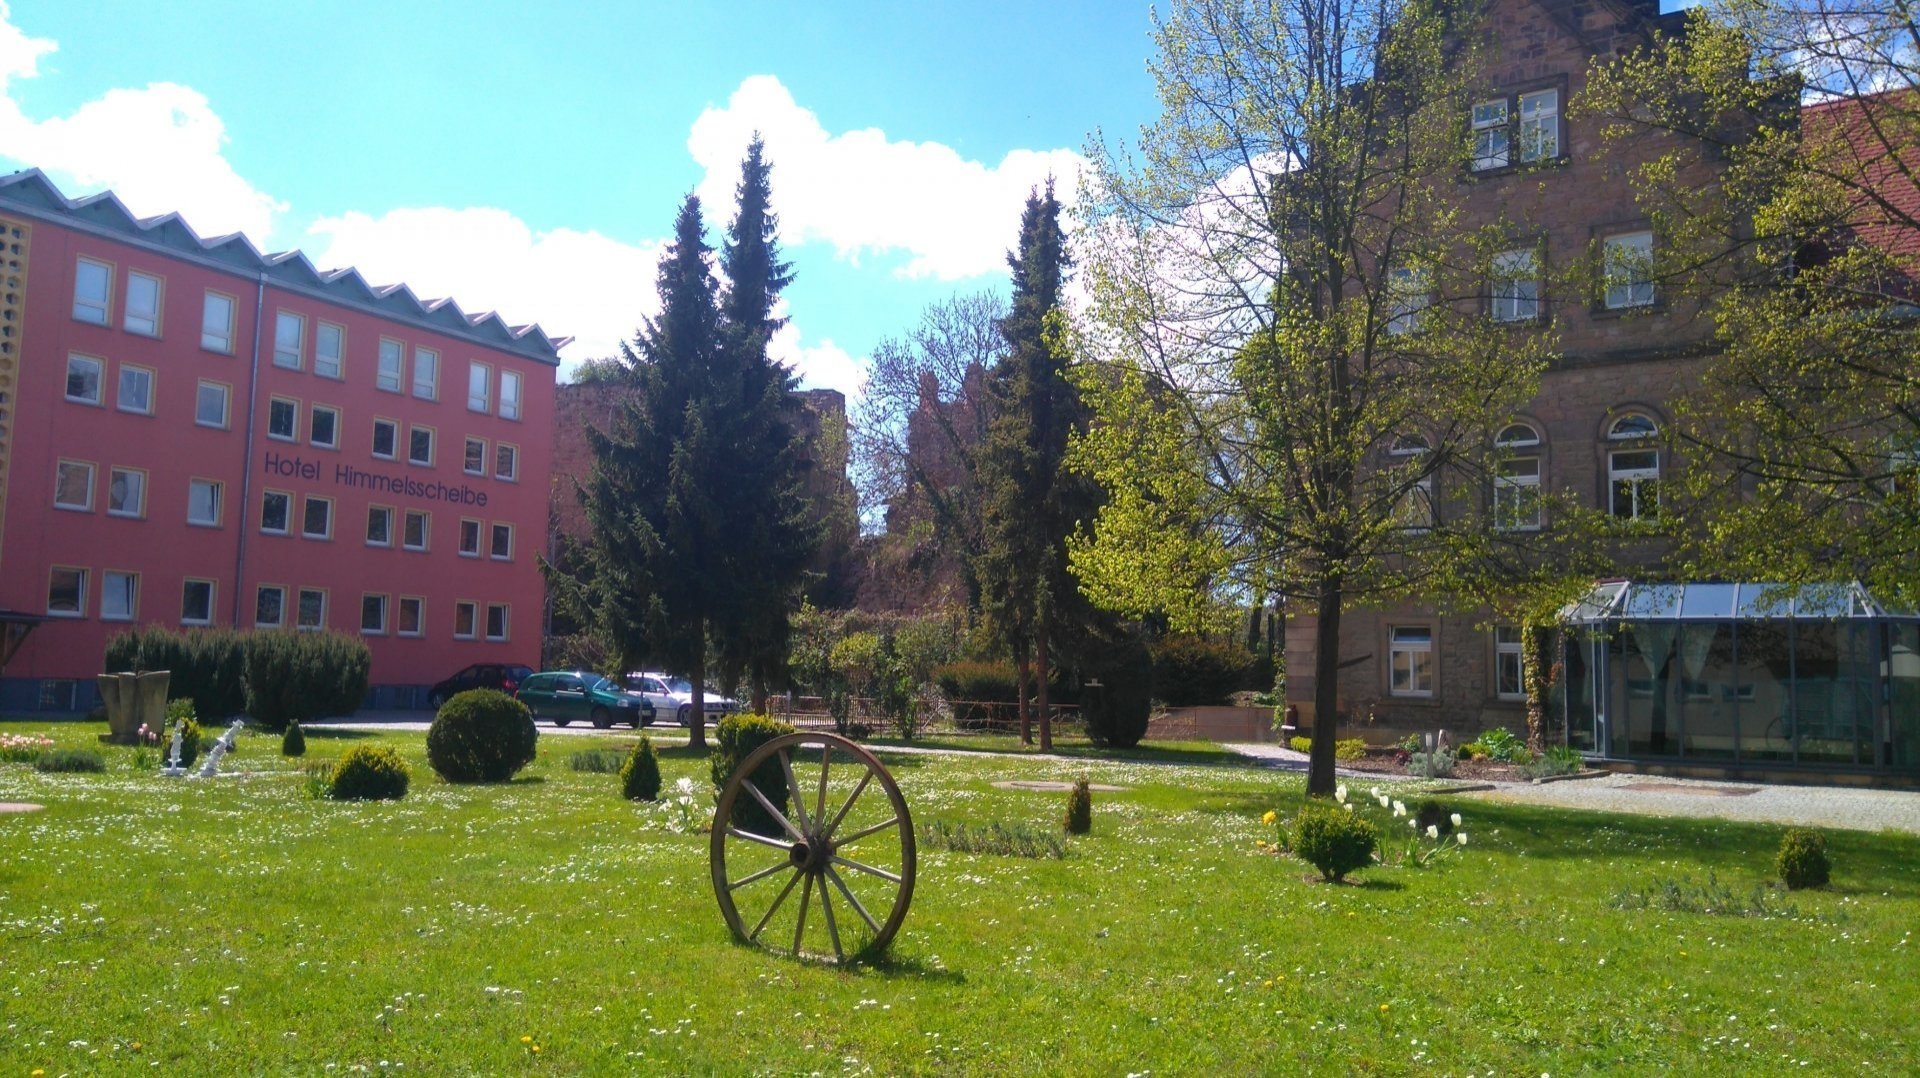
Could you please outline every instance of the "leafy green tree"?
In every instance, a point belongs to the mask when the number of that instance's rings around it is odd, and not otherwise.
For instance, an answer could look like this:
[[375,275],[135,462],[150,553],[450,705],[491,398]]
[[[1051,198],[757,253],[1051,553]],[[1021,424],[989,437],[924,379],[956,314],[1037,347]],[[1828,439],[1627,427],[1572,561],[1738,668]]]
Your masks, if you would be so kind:
[[1131,156],[1099,147],[1086,236],[1092,309],[1077,346],[1089,360],[1078,381],[1096,416],[1075,457],[1109,494],[1092,527],[1072,543],[1072,563],[1084,586],[1103,604],[1134,615],[1163,614],[1174,628],[1202,628],[1222,605],[1275,594],[1315,619],[1312,669],[1291,668],[1292,687],[1312,695],[1314,713],[1309,792],[1333,791],[1341,616],[1352,604],[1461,594],[1499,562],[1504,540],[1483,497],[1497,461],[1493,436],[1536,391],[1549,340],[1536,329],[1491,325],[1483,311],[1492,255],[1510,241],[1503,222],[1471,222],[1458,208],[1458,179],[1472,151],[1460,118],[1468,115],[1482,32],[1464,9],[1416,0],[1185,0],[1157,22],[1154,65],[1163,110]]
[[1069,357],[1058,329],[1061,294],[1070,265],[1052,180],[1043,192],[1031,192],[1023,212],[1018,249],[1008,257],[1014,283],[1011,310],[1000,326],[1009,350],[994,369],[991,385],[992,413],[985,440],[976,452],[984,540],[977,563],[988,620],[1016,658],[1023,741],[1031,742],[1026,687],[1031,666],[1036,689],[1042,750],[1052,748],[1049,686],[1056,638],[1073,624],[1071,612],[1084,607],[1067,565],[1066,540],[1097,506],[1097,489],[1084,473],[1070,473],[1063,467],[1071,435],[1086,428],[1086,412],[1067,373]]
[[739,409],[719,433],[725,447],[723,475],[729,486],[722,507],[728,519],[724,558],[735,583],[714,627],[725,675],[744,671],[750,682],[754,712],[765,713],[769,684],[784,680],[791,620],[822,532],[805,486],[811,457],[800,435],[803,409],[790,371],[767,354],[771,337],[786,321],[775,314],[781,292],[793,279],[790,263],[780,259],[776,218],[771,209],[771,164],[765,160],[763,141],[756,135],[749,145],[737,191],[737,211],[720,256],[728,281],[720,303],[725,378],[737,380]]
[[[1687,34],[1595,67],[1582,106],[1604,119],[1608,151],[1635,162],[1627,177],[1656,230],[1656,284],[1673,301],[1704,304],[1713,316],[1722,350],[1707,363],[1696,390],[1676,404],[1684,470],[1677,483],[1701,511],[1673,518],[1695,575],[1800,582],[1859,579],[1886,599],[1920,603],[1920,386],[1913,358],[1920,353],[1914,302],[1920,295],[1920,49],[1912,4],[1874,0],[1716,0],[1690,13]],[[1673,183],[1702,160],[1724,171],[1715,185]],[[1663,154],[1645,155],[1641,148],[1651,135],[1677,135]]]
[[693,689],[690,743],[703,748],[708,634],[736,601],[728,554],[730,516],[722,500],[731,492],[725,456],[728,423],[740,412],[741,380],[727,376],[716,286],[698,196],[686,197],[656,277],[661,310],[622,351],[622,361],[638,392],[624,398],[609,430],[586,429],[596,462],[582,492],[593,536],[587,605],[625,670],[649,657],[687,675]]

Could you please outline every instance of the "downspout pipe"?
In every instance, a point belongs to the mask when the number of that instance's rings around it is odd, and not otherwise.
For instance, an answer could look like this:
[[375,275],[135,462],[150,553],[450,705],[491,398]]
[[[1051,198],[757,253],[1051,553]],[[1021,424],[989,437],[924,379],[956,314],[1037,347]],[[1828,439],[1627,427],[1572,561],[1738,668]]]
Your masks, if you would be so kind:
[[244,437],[240,497],[235,517],[238,528],[231,614],[233,628],[241,628],[241,615],[244,591],[244,577],[249,534],[248,517],[251,504],[252,456],[255,444],[262,336],[264,331],[264,297],[268,275],[262,270],[257,276],[256,288],[255,329],[252,342],[248,388],[248,404]]

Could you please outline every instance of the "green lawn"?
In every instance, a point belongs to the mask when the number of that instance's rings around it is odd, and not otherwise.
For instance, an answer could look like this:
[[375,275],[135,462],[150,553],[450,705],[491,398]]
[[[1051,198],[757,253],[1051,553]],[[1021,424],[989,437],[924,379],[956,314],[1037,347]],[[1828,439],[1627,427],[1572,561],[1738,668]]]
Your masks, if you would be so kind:
[[[709,889],[705,838],[668,833],[616,795],[617,777],[569,770],[573,751],[627,743],[626,736],[542,738],[540,759],[510,786],[451,788],[425,769],[421,735],[308,735],[313,759],[371,740],[399,746],[416,764],[413,793],[402,803],[340,804],[308,800],[298,765],[278,758],[276,738],[244,737],[234,763],[254,777],[182,783],[132,769],[132,750],[112,749],[106,775],[41,775],[25,764],[0,764],[0,801],[41,801],[44,813],[0,816],[0,1074],[162,1072],[439,1073],[597,1072],[1347,1073],[1824,1072],[1911,1074],[1920,1069],[1920,838],[1833,832],[1834,888],[1791,896],[1796,915],[1764,918],[1613,907],[1618,890],[1717,877],[1742,892],[1765,876],[1780,829],[1459,803],[1472,843],[1432,869],[1372,868],[1356,887],[1313,883],[1304,864],[1256,852],[1263,810],[1298,803],[1299,778],[1264,770],[953,755],[890,757],[918,819],[1053,825],[1065,796],[994,789],[994,779],[1086,777],[1132,789],[1095,797],[1094,834],[1073,840],[1063,861],[923,851],[915,907],[886,963],[841,971],[732,944]],[[705,776],[705,761],[669,749],[666,777]],[[54,726],[62,743],[91,742],[99,725]],[[46,724],[7,722],[0,733],[42,732]]]

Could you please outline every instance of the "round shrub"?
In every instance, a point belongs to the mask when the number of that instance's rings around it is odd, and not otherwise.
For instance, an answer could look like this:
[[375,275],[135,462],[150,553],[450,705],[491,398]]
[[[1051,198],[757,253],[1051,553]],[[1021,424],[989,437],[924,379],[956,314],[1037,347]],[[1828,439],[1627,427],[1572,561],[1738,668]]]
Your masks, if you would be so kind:
[[1377,844],[1377,831],[1371,823],[1346,810],[1322,805],[1310,805],[1302,810],[1296,819],[1292,831],[1294,852],[1318,869],[1325,880],[1335,882],[1370,863]]
[[404,797],[408,789],[410,776],[407,766],[398,753],[387,746],[362,746],[350,748],[333,767],[328,780],[328,795],[335,800],[397,800]]
[[1825,837],[1819,832],[1802,828],[1792,828],[1785,833],[1777,855],[1776,868],[1780,878],[1789,889],[1800,889],[1827,886],[1830,875],[1830,865],[1827,857]]
[[657,757],[649,738],[642,737],[620,770],[623,796],[628,800],[641,801],[657,801],[661,783],[661,776]]
[[284,757],[295,758],[304,756],[306,749],[306,742],[300,725],[297,721],[290,723],[282,737],[281,752]]
[[1366,755],[1366,742],[1358,737],[1348,739],[1340,739],[1335,742],[1335,751],[1336,759],[1343,761],[1354,761],[1364,759]]
[[444,780],[454,783],[503,782],[535,759],[538,734],[531,713],[523,703],[495,689],[477,689],[456,694],[441,707],[429,729],[426,745],[429,764]]
[[170,701],[167,706],[166,729],[162,731],[160,746],[163,762],[167,762],[171,749],[173,731],[177,728],[181,734],[179,765],[183,768],[191,766],[199,756],[203,738],[202,730],[197,721],[193,700],[182,698]]
[[1194,635],[1169,636],[1152,648],[1153,694],[1172,707],[1225,704],[1233,691],[1258,686],[1254,666],[1254,656],[1236,643],[1221,642]]
[[[724,717],[715,728],[715,746],[710,757],[710,777],[716,792],[721,792],[740,763],[757,748],[774,738],[796,732],[789,723],[768,716],[744,713]],[[750,794],[735,799],[732,823],[740,829],[763,835],[781,835],[781,827]],[[786,812],[789,795],[785,777],[776,759],[768,759],[750,776],[750,780],[775,807]]]

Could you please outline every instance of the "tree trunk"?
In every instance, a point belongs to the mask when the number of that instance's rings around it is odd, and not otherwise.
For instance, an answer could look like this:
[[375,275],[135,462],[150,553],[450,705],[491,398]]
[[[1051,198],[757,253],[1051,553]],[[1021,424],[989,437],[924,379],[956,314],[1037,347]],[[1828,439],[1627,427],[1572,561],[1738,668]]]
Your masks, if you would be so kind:
[[1523,652],[1523,679],[1527,700],[1528,748],[1537,755],[1546,750],[1549,731],[1548,698],[1557,673],[1553,647],[1555,632],[1554,626],[1528,624],[1522,628]]
[[1052,746],[1049,689],[1050,672],[1049,663],[1049,619],[1043,614],[1036,643],[1036,691],[1039,715],[1040,751],[1051,752]]
[[[704,699],[705,689],[704,680],[705,672],[704,657],[695,660],[689,679],[691,683],[691,711],[688,724],[688,744],[691,749],[706,749]],[[705,619],[699,619],[700,637],[704,642]]]
[[769,714],[767,680],[763,672],[756,668],[750,675],[752,712],[756,714],[765,715]]
[[1018,646],[1017,679],[1017,709],[1020,731],[1020,740],[1023,745],[1032,745],[1032,736],[1031,717],[1028,705],[1028,694],[1030,671],[1030,659],[1024,644]]
[[1309,795],[1331,796],[1336,788],[1336,754],[1340,625],[1343,602],[1342,588],[1337,581],[1323,581],[1318,595],[1314,666],[1315,679],[1314,714],[1307,791]]

